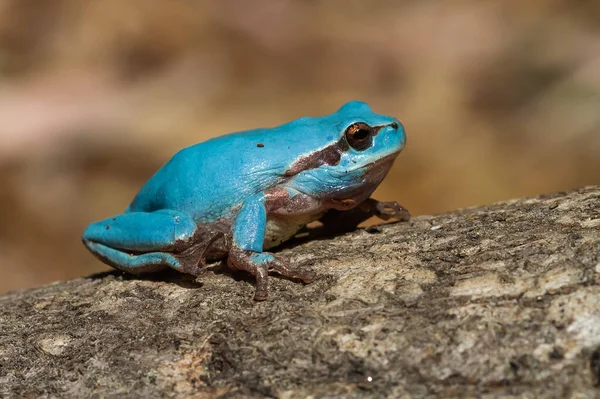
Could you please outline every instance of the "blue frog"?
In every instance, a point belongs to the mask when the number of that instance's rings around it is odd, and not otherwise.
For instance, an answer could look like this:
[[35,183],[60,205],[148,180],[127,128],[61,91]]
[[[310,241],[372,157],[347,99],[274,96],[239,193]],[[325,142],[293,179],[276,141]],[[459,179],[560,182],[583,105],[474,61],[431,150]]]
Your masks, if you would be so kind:
[[319,220],[334,230],[354,229],[359,223],[374,215],[386,220],[393,218],[408,220],[408,212],[395,202],[379,202],[369,197],[386,175],[407,140],[401,122],[392,117],[375,114],[365,102],[353,101],[344,105],[335,113],[320,117],[304,117],[277,127],[252,130],[224,135],[180,150],[144,184],[124,213],[92,224],[83,233],[82,242],[100,260],[118,269],[135,274],[155,271],[170,267],[184,273],[199,275],[207,262],[225,258],[232,269],[248,271],[256,278],[255,300],[266,300],[268,295],[268,271],[273,270],[284,276],[309,283],[313,274],[294,269],[283,257],[265,251],[291,238],[308,223]]

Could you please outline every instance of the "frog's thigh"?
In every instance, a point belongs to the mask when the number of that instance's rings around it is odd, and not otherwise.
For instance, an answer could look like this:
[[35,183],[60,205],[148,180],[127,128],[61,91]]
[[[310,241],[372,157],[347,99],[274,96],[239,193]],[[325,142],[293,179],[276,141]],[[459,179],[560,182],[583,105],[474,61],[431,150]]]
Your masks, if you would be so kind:
[[188,215],[174,211],[160,211],[152,213],[134,212],[122,214],[90,225],[83,234],[83,241],[90,251],[107,263],[117,268],[133,272],[152,271],[168,266],[177,269],[182,267],[180,260],[169,252],[179,252],[191,246],[196,232],[196,224]]
[[133,212],[121,214],[92,224],[87,228],[83,235],[83,240],[101,244],[111,248],[141,252],[166,251],[172,252],[177,249],[183,249],[191,244],[197,227],[192,218],[181,212],[164,210],[150,213],[142,212]]

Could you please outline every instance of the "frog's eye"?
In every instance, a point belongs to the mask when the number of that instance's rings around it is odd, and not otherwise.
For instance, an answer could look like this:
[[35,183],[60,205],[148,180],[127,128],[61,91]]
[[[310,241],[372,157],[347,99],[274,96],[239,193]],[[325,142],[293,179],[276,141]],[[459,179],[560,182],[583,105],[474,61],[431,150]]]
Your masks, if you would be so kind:
[[366,149],[372,145],[372,137],[374,134],[374,129],[370,126],[363,122],[358,122],[351,125],[346,129],[345,134],[346,139],[349,145],[356,150],[361,151]]

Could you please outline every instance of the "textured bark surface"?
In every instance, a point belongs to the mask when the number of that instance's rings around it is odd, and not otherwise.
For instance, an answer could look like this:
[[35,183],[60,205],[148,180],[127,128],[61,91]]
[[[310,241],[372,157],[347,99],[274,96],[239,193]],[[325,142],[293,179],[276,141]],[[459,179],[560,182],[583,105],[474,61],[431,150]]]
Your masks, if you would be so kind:
[[0,396],[5,397],[253,397],[383,397],[470,396],[589,397],[600,397],[600,187],[590,187],[576,191],[501,203],[357,231],[338,237],[309,241],[281,251],[296,265],[316,271],[318,279],[307,286],[274,276],[270,281],[270,300],[262,303],[252,302],[253,282],[243,274],[233,274],[220,265],[203,275],[199,284],[173,273],[142,279],[109,273],[5,295],[0,300]]

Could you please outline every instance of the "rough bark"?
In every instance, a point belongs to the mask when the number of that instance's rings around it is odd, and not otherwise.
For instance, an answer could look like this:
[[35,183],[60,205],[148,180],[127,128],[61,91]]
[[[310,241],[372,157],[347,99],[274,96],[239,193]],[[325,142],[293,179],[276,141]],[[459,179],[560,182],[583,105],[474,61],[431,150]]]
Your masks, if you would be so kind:
[[270,299],[262,304],[252,301],[253,281],[244,274],[234,274],[219,266],[203,275],[199,283],[170,272],[145,279],[107,273],[6,295],[0,299],[0,397],[283,397],[462,397],[467,396],[600,397],[600,186],[575,191],[512,201],[440,215],[416,217],[411,221],[355,231],[343,236],[308,241],[281,251],[297,265],[317,272],[317,281],[306,285],[273,276],[270,281]]

